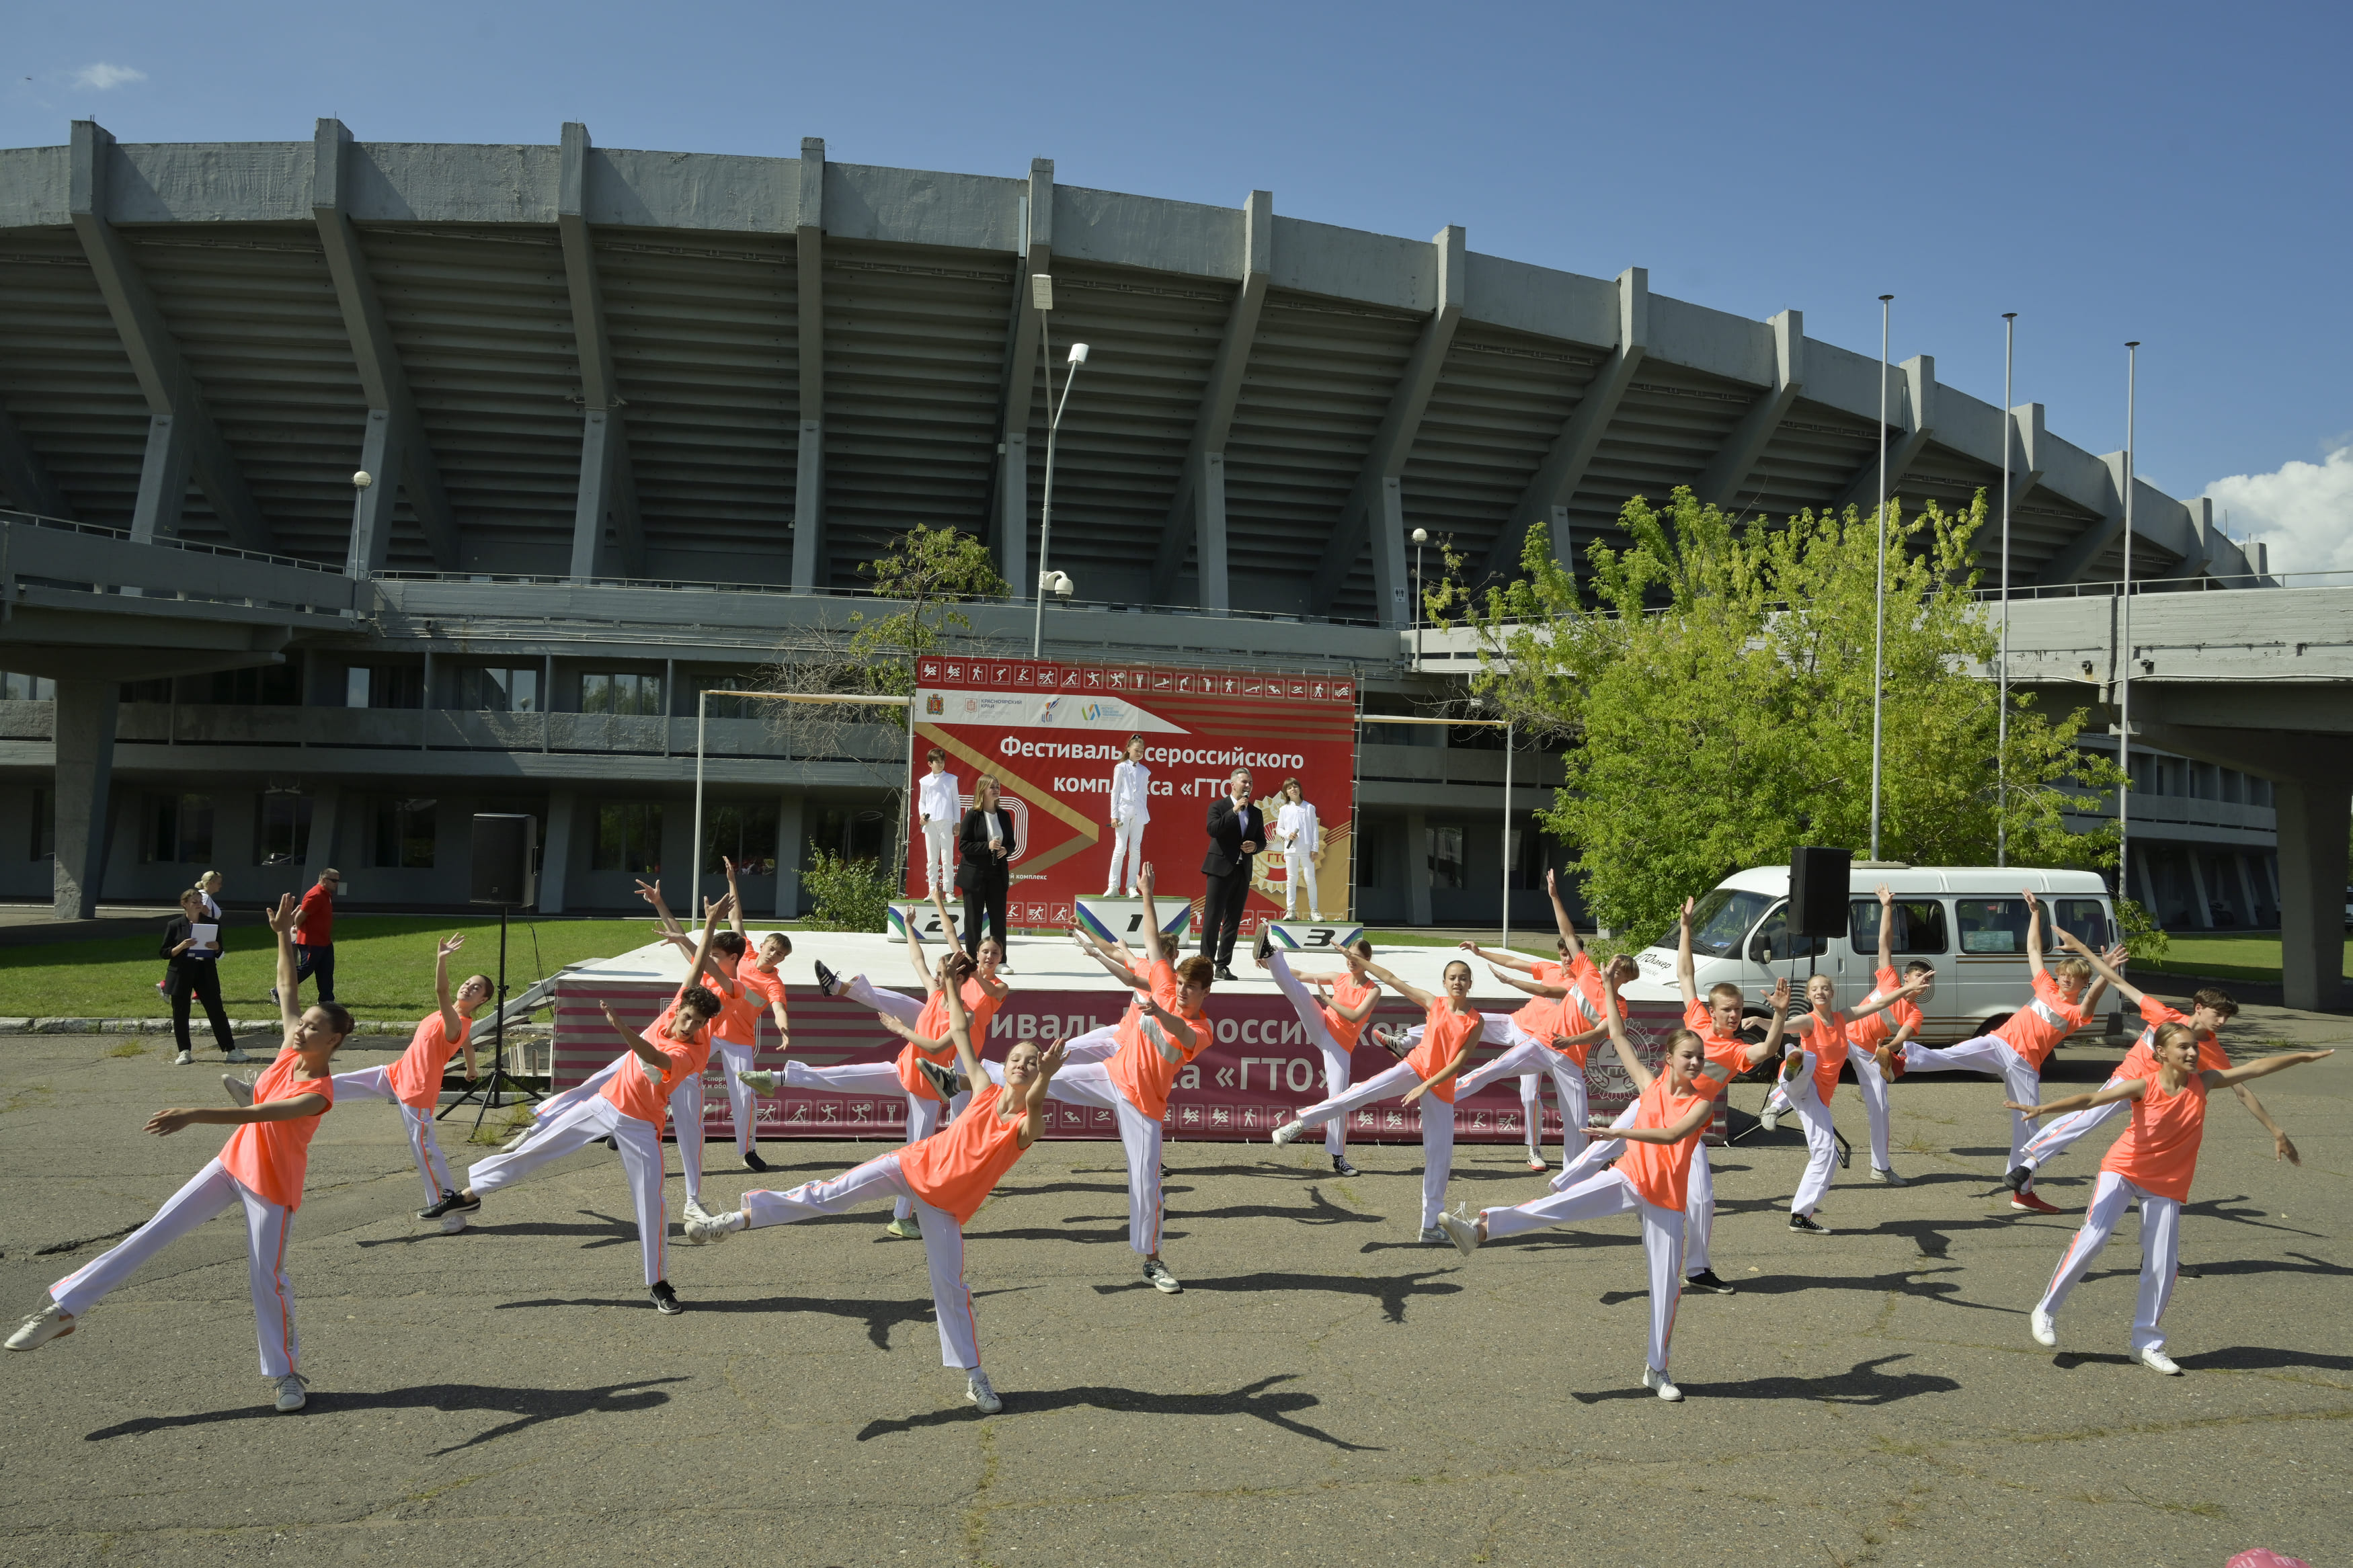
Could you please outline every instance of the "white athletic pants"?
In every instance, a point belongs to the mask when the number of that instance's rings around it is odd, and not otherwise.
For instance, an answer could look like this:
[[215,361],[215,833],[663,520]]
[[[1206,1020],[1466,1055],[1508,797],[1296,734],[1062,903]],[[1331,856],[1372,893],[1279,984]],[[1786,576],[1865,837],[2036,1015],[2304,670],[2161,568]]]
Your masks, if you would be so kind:
[[844,984],[841,995],[861,1006],[888,1015],[912,1026],[919,1020],[927,998],[913,997],[902,992],[880,989],[874,986],[863,973],[850,975]]
[[[906,1142],[913,1143],[932,1135],[941,1127],[942,1102],[906,1090],[894,1062],[849,1063],[826,1068],[813,1068],[796,1058],[787,1058],[783,1073],[786,1086],[814,1092],[847,1095],[902,1096],[908,1105]],[[903,1219],[911,1213],[910,1201],[902,1198],[894,1209],[894,1217]],[[968,1099],[968,1093],[956,1095],[952,1108],[959,1112]]]
[[718,1059],[723,1086],[729,1103],[735,1143],[741,1155],[750,1154],[756,1142],[757,1098],[754,1090],[737,1076],[754,1068],[756,1047],[723,1039],[714,1041],[713,1054]]
[[[1433,1229],[1443,1208],[1445,1190],[1450,1177],[1455,1129],[1453,1104],[1430,1092],[1417,1100],[1425,1159],[1419,1226],[1422,1230]],[[1401,1095],[1419,1082],[1419,1074],[1409,1062],[1403,1061],[1295,1114],[1298,1121],[1312,1127],[1345,1117],[1349,1111],[1374,1101]]]
[[[685,1187],[689,1198],[699,1203],[702,1174],[704,1090],[701,1074],[683,1079],[669,1097],[670,1126],[678,1142]],[[634,1067],[640,1060],[634,1054],[626,1052],[579,1085],[541,1102],[535,1114],[533,1137],[568,1111],[593,1101],[604,1103],[602,1089],[625,1064]]]
[[1135,892],[1143,861],[1145,831],[1147,825],[1145,820],[1123,816],[1112,822],[1113,843],[1104,893],[1106,897]]
[[2035,1171],[2067,1150],[2073,1144],[2113,1119],[2129,1115],[2132,1101],[2119,1100],[2089,1108],[2051,1120],[2033,1133],[2019,1163]]
[[294,1298],[282,1264],[293,1212],[262,1197],[233,1178],[218,1159],[212,1160],[169,1199],[150,1220],[114,1247],[49,1287],[49,1296],[63,1310],[77,1317],[86,1312],[170,1242],[240,1202],[245,1211],[250,1293],[255,1310],[261,1374],[276,1380],[295,1373],[299,1350]]
[[663,1192],[664,1163],[659,1127],[624,1113],[600,1096],[536,1127],[525,1142],[511,1152],[494,1154],[475,1163],[469,1172],[467,1186],[480,1198],[516,1182],[539,1166],[608,1137],[614,1137],[630,1189],[639,1234],[646,1284],[649,1287],[666,1278],[667,1213]]
[[1541,1147],[1540,1074],[1550,1075],[1563,1120],[1565,1152],[1577,1152],[1588,1114],[1587,1082],[1581,1067],[1545,1042],[1539,1041],[1506,1020],[1511,1043],[1504,1052],[1458,1080],[1458,1100],[1504,1077],[1519,1074],[1521,1099],[1528,1118],[1525,1142],[1532,1152]]
[[1798,1071],[1779,1086],[1801,1123],[1809,1157],[1789,1209],[1793,1215],[1813,1214],[1831,1185],[1837,1157],[1837,1145],[1830,1108],[1820,1100],[1814,1076],[1817,1061],[1815,1053],[1807,1050],[1797,1055]]
[[922,824],[926,851],[926,891],[953,889],[957,858],[956,838],[959,824],[954,821],[927,821]]
[[1561,1192],[1515,1206],[1484,1210],[1482,1215],[1490,1240],[1526,1231],[1635,1212],[1640,1215],[1649,1273],[1650,1322],[1648,1365],[1662,1373],[1668,1370],[1671,1340],[1683,1278],[1684,1219],[1673,1211],[1645,1201],[1623,1174],[1610,1169],[1590,1175]]
[[[2008,1044],[1995,1036],[1982,1036],[1936,1050],[1926,1049],[1916,1042],[1906,1043],[1904,1058],[1908,1072],[1967,1070],[2003,1079],[2010,1100],[2026,1104],[2038,1103],[2041,1091],[2039,1068],[2024,1059]],[[2034,1122],[2021,1113],[2011,1112],[2011,1142],[2007,1169],[2021,1165],[2028,1143],[2035,1130]]]
[[[1712,1172],[1704,1143],[1695,1148],[1688,1174],[1683,1252],[1685,1277],[1694,1276],[1709,1270],[1714,1212]],[[1564,1192],[1607,1168],[1626,1151],[1624,1140],[1596,1140],[1588,1143],[1583,1152],[1568,1160],[1548,1184],[1556,1193]],[[1639,1109],[1638,1103],[1630,1103],[1610,1125],[1617,1128],[1630,1126]]]
[[[1352,1078],[1352,1055],[1335,1039],[1313,994],[1294,975],[1282,950],[1270,950],[1268,966],[1282,993],[1293,1007],[1309,1040],[1321,1051],[1324,1064],[1324,1083],[1327,1098],[1345,1094]],[[1324,1124],[1324,1144],[1328,1154],[1338,1157],[1345,1149],[1345,1118],[1337,1118]]]
[[[387,1067],[380,1066],[332,1076],[332,1091],[337,1104],[352,1099],[381,1100],[395,1102],[403,1116],[416,1166],[426,1189],[427,1205],[437,1202],[444,1192],[455,1190],[449,1171],[437,1142],[433,1110],[410,1106],[398,1100]],[[465,1216],[451,1216],[462,1222]]]
[[1310,848],[1292,848],[1284,851],[1286,869],[1286,918],[1298,919],[1300,895],[1303,887],[1310,918],[1319,918],[1320,904],[1314,855]]
[[746,1192],[742,1201],[748,1228],[784,1225],[819,1215],[839,1214],[868,1203],[895,1197],[899,1212],[914,1214],[925,1248],[944,1365],[969,1370],[980,1367],[971,1296],[965,1277],[963,1233],[955,1216],[921,1200],[906,1179],[896,1151],[873,1159],[832,1180],[809,1182],[785,1193],[759,1190]]
[[1158,1255],[1164,1213],[1160,1177],[1163,1124],[1131,1103],[1109,1073],[1107,1064],[1099,1061],[1070,1065],[1058,1071],[1048,1084],[1048,1097],[1066,1103],[1114,1111],[1128,1168],[1130,1246],[1134,1252],[1148,1257]]
[[2151,1194],[2113,1172],[2101,1171],[2083,1224],[2053,1275],[2039,1307],[2054,1317],[2087,1268],[2104,1248],[2130,1205],[2140,1205],[2142,1260],[2137,1310],[2129,1343],[2135,1352],[2165,1343],[2160,1322],[2168,1304],[2178,1272],[2180,1202]]
[[[1891,1171],[1889,1113],[1889,1080],[1881,1071],[1875,1058],[1865,1050],[1854,1050],[1847,1059],[1855,1073],[1858,1089],[1867,1111],[1873,1170]],[[1794,1110],[1786,1082],[1778,1082],[1768,1096],[1767,1110],[1778,1113],[1788,1114]]]

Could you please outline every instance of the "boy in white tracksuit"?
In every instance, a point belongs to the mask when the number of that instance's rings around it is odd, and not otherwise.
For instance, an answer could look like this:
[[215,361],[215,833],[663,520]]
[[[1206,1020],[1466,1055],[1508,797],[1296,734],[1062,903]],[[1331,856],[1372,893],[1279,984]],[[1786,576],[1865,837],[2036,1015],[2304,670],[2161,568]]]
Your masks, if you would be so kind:
[[1275,826],[1275,841],[1284,854],[1286,872],[1286,920],[1298,918],[1303,886],[1310,919],[1321,920],[1320,899],[1316,885],[1315,858],[1321,845],[1321,827],[1314,805],[1306,800],[1299,779],[1286,779],[1278,794],[1279,805]]
[[1108,815],[1113,845],[1103,896],[1136,896],[1138,873],[1143,863],[1143,837],[1149,817],[1150,772],[1142,760],[1145,745],[1141,734],[1130,736],[1125,744],[1125,758],[1113,766]]
[[956,865],[956,837],[963,811],[958,776],[945,769],[944,752],[934,747],[927,754],[927,773],[918,784],[917,815],[925,842],[927,889],[935,894],[953,885]]

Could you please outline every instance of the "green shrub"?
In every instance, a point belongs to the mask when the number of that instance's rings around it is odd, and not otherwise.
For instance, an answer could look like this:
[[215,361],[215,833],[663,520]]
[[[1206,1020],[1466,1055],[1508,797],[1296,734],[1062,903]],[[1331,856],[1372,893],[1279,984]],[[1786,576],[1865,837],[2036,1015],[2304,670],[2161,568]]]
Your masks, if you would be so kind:
[[802,875],[802,886],[813,901],[812,911],[800,922],[807,929],[881,932],[885,928],[892,885],[875,859],[849,859],[822,849],[814,851],[810,867]]

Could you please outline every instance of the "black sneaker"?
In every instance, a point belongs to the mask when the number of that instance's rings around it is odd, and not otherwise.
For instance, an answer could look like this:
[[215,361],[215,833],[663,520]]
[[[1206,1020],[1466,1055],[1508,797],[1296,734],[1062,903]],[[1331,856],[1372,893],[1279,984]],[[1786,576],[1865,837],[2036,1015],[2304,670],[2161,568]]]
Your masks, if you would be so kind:
[[1225,982],[1238,982],[1238,977],[1227,964],[1221,963],[1216,966],[1214,971],[1216,979]]
[[770,1169],[769,1164],[754,1151],[746,1152],[742,1157],[744,1169],[756,1173],[765,1173]]
[[916,1064],[924,1079],[943,1102],[953,1100],[958,1091],[957,1087],[958,1074],[917,1057]]
[[608,1134],[598,1142],[610,1152],[617,1152],[617,1143],[616,1136]]
[[457,1192],[445,1190],[440,1200],[416,1214],[418,1219],[427,1221],[441,1218],[451,1214],[470,1214],[477,1211],[482,1206],[479,1197],[468,1198]]
[[1736,1293],[1736,1287],[1723,1279],[1711,1268],[1685,1277],[1684,1289],[1708,1293],[1729,1295]]
[[2182,1279],[2198,1279],[2202,1277],[2196,1266],[2184,1262],[2177,1262],[2176,1270],[2177,1278]]
[[838,994],[836,988],[839,984],[839,975],[819,959],[814,962],[814,969],[822,994],[830,996]]
[[1270,929],[1262,924],[1257,933],[1253,952],[1254,960],[1258,967],[1264,968],[1270,967],[1269,962],[1272,950],[1272,945]]
[[2035,1173],[2031,1167],[2022,1165],[2009,1170],[2004,1179],[2004,1186],[2012,1193],[2022,1192],[2031,1182]]
[[1794,1214],[1790,1216],[1788,1228],[1793,1232],[1815,1236],[1826,1236],[1831,1233],[1810,1215]]
[[665,1279],[655,1283],[649,1289],[649,1295],[653,1303],[659,1311],[665,1315],[678,1315],[686,1310],[678,1298],[672,1287]]
[[1332,1167],[1335,1174],[1345,1177],[1354,1177],[1361,1173],[1345,1158],[1345,1154],[1336,1154],[1332,1157]]

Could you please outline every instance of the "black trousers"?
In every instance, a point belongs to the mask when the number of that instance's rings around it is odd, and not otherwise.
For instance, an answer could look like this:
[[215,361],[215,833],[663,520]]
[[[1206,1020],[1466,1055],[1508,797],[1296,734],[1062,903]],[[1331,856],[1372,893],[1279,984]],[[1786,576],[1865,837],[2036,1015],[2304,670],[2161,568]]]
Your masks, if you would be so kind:
[[1000,884],[993,888],[966,888],[964,891],[963,944],[968,954],[976,956],[983,936],[984,924],[995,934],[1002,952],[1009,952],[1007,933],[1008,885]]
[[296,980],[297,984],[315,974],[317,979],[316,1000],[322,1003],[336,1001],[334,986],[335,961],[333,944],[330,942],[317,945],[295,945],[297,961]]
[[179,1050],[192,1052],[191,1022],[193,1002],[201,1000],[220,1049],[225,1053],[235,1048],[235,1039],[224,1009],[219,975],[214,961],[180,965],[179,976],[183,983],[172,997],[174,1029]]
[[1209,873],[1203,905],[1203,931],[1199,953],[1221,967],[1229,967],[1241,917],[1250,885],[1250,873],[1245,866],[1227,874]]

